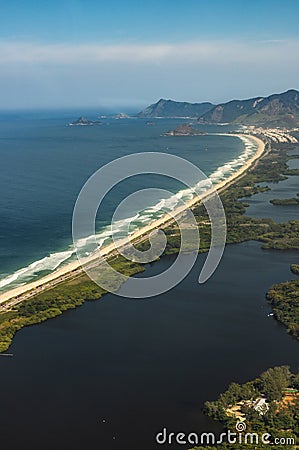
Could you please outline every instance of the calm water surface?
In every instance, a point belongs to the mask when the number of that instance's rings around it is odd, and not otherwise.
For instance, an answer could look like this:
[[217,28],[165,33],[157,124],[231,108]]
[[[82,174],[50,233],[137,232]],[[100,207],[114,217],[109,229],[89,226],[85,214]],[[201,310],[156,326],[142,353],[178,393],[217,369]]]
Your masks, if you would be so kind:
[[[219,430],[218,426],[201,413],[203,401],[215,399],[232,381],[244,382],[255,377],[270,366],[288,364],[296,371],[299,367],[299,346],[277,322],[267,316],[270,310],[265,300],[265,293],[272,284],[293,278],[289,268],[291,263],[299,263],[298,252],[262,251],[259,243],[249,242],[228,247],[218,270],[206,284],[200,286],[196,280],[206,255],[200,255],[191,273],[179,286],[167,293],[148,300],[131,300],[109,294],[99,301],[90,302],[77,309],[45,323],[24,329],[17,333],[10,351],[14,353],[14,358],[0,358],[1,404],[0,415],[1,444],[4,449],[59,450],[99,449],[114,450],[156,449],[155,434],[165,427],[170,431],[182,432]],[[282,186],[286,186],[286,196],[293,196],[298,187],[293,176],[289,181],[274,185],[269,198],[279,197]],[[146,277],[161,272],[172,262],[173,258],[165,258],[147,267]],[[264,214],[268,206],[266,194],[258,194],[249,209]],[[298,218],[298,210],[290,210],[288,218]]]

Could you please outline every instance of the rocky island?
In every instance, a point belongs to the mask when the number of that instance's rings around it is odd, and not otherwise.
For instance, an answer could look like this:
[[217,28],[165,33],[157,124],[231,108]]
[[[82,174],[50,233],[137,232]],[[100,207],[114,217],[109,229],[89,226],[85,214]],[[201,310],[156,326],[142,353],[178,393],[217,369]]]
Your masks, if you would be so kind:
[[280,199],[274,199],[270,200],[270,204],[271,203],[274,205],[286,206],[293,205],[299,205],[299,192],[297,195],[297,199],[296,197],[292,198]]
[[195,129],[189,124],[183,124],[172,130],[167,131],[164,135],[167,136],[192,136],[203,135],[208,134]]
[[82,116],[75,120],[75,121],[68,124],[67,126],[86,126],[101,125],[102,123],[102,122],[98,120],[94,120],[94,121],[88,119]]

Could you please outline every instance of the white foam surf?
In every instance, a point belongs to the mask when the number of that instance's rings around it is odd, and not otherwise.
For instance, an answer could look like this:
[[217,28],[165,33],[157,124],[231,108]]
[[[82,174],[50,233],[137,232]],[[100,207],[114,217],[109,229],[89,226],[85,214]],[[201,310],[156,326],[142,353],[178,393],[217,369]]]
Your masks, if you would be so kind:
[[[246,136],[240,136],[245,148],[241,155],[226,163],[219,167],[211,174],[207,180],[203,180],[196,184],[193,189],[183,189],[172,195],[168,198],[160,200],[152,206],[148,207],[131,217],[116,221],[111,225],[106,225],[96,233],[97,248],[101,248],[106,243],[111,242],[114,233],[120,234],[128,229],[128,224],[130,224],[130,233],[136,230],[141,224],[143,226],[162,216],[165,212],[173,210],[180,201],[186,201],[190,200],[194,197],[195,193],[202,194],[214,185],[226,179],[239,169],[249,159],[255,154],[257,146],[256,143]],[[4,275],[2,279],[0,277],[0,290],[4,290],[24,284],[39,276],[40,273],[55,271],[59,267],[65,264],[70,260],[75,257],[75,249],[72,247],[64,251],[53,253],[22,268],[9,275]],[[79,240],[75,245],[88,255],[95,251],[94,244],[94,236],[88,236]]]
[[[26,267],[22,268],[18,270],[12,274],[0,280],[0,288],[13,284],[18,285],[30,280],[40,272],[49,271],[53,271],[57,269],[63,262],[68,260],[74,253],[74,250],[70,250],[68,251],[64,251],[51,254],[45,257],[30,264]],[[15,283],[19,281],[21,283]]]

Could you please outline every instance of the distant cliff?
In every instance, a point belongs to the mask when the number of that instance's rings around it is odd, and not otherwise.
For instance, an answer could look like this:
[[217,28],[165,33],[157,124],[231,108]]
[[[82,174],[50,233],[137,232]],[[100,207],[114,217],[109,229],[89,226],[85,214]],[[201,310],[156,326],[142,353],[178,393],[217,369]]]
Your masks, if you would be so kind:
[[188,117],[197,117],[201,116],[210,110],[215,106],[211,103],[207,102],[202,103],[198,103],[178,102],[171,100],[160,99],[158,102],[149,106],[145,109],[137,114],[137,117],[144,118],[150,118],[161,117],[165,118]]
[[286,127],[298,126],[299,122],[299,92],[295,90],[289,90],[283,93],[271,95],[267,97],[259,97],[243,100],[234,100],[220,104],[214,107],[200,116],[199,121],[205,123],[235,123],[257,125],[287,126]]
[[[290,128],[299,126],[299,91],[292,89],[285,92],[264,97],[258,97],[242,100],[232,100],[228,102],[215,105],[209,102],[198,103],[180,102],[162,99],[138,113],[135,117],[144,118],[198,118],[200,123],[218,123],[239,124],[260,126],[279,127],[285,127]],[[99,120],[92,121],[82,117],[68,125],[70,126],[79,126],[101,124]],[[130,118],[127,114],[122,113],[114,115],[101,116],[101,118],[119,119]],[[147,124],[152,124],[150,120]]]

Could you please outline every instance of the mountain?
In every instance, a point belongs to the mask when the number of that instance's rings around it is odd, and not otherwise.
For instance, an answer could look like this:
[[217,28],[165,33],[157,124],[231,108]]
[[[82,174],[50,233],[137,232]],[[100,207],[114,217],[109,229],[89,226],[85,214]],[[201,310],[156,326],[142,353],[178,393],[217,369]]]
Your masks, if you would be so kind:
[[267,97],[258,97],[245,100],[234,100],[217,105],[210,110],[199,117],[199,121],[205,123],[238,123],[248,125],[284,126],[289,127],[298,126],[299,122],[299,92],[293,89],[279,94],[274,94]]
[[160,99],[157,103],[152,104],[142,111],[137,114],[137,117],[144,118],[166,117],[170,118],[179,117],[198,117],[204,114],[210,110],[215,106],[211,103],[207,102],[202,103],[198,103],[178,102],[171,100]]

